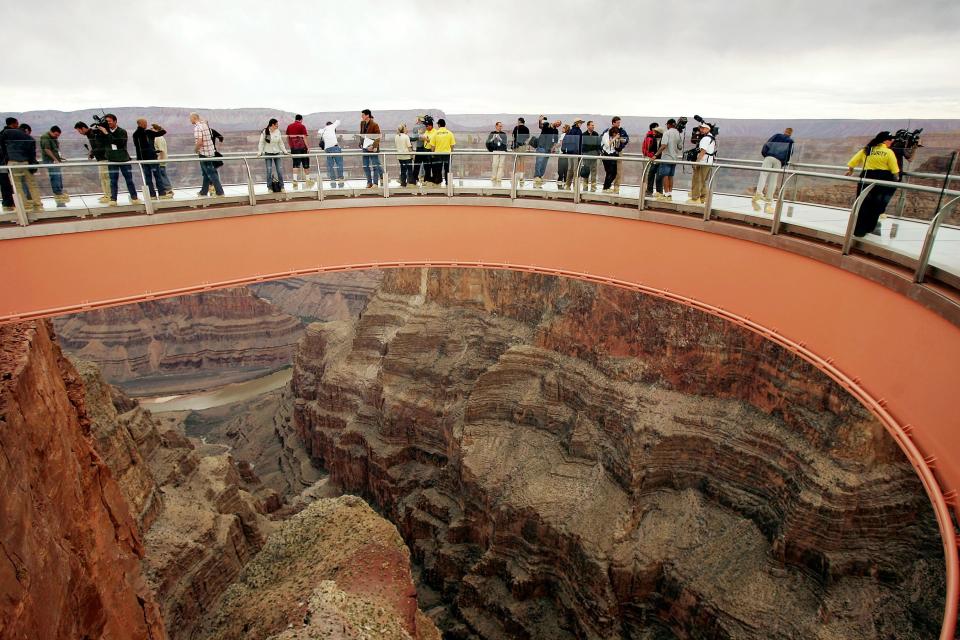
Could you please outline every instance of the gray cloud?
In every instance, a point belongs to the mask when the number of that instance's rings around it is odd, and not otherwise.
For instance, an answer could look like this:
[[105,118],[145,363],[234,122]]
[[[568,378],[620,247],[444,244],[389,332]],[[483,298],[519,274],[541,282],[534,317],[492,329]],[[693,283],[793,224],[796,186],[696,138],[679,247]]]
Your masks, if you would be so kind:
[[118,4],[105,16],[101,4],[46,0],[19,7],[19,29],[6,22],[6,61],[0,106],[11,110],[84,108],[132,104],[211,107],[271,107],[305,111],[436,106],[455,112],[597,112],[658,113],[694,109],[729,117],[960,117],[960,74],[946,72],[960,59],[960,3],[950,0],[734,0],[547,2],[488,0],[484,2],[368,1],[358,4],[205,0],[159,4],[138,0]]

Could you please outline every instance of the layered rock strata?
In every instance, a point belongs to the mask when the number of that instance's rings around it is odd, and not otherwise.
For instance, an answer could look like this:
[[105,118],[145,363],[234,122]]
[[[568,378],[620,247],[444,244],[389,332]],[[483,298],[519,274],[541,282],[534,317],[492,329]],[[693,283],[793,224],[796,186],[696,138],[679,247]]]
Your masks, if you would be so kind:
[[[13,639],[66,638],[164,639],[166,635],[158,606],[140,571],[144,548],[135,519],[131,515],[117,481],[92,444],[91,414],[85,401],[82,382],[53,339],[51,326],[45,322],[0,326],[0,487],[0,637]],[[142,511],[152,514],[154,495],[135,474],[127,473],[127,488],[139,498]]]
[[124,383],[126,387],[139,393],[171,393],[211,386],[254,376],[261,372],[288,364],[292,357],[294,345],[302,333],[300,320],[279,311],[244,287],[96,310],[59,319],[56,323],[62,346],[69,353],[97,364],[110,383]]
[[346,497],[317,500],[285,522],[271,535],[261,553],[245,567],[236,583],[230,586],[216,604],[198,637],[204,639],[245,640],[289,640],[321,638],[332,640],[439,640],[440,635],[433,623],[419,610],[410,568],[410,553],[394,526],[379,516],[358,497]]
[[309,451],[344,489],[370,498],[394,521],[423,567],[423,579],[451,604],[449,614],[436,614],[451,638],[927,638],[937,634],[944,596],[943,558],[933,512],[913,470],[877,421],[841,388],[803,360],[750,332],[698,311],[634,292],[544,276],[506,272],[410,270],[386,272],[382,287],[359,321],[310,325],[298,349],[294,371],[295,422]]
[[358,271],[323,274],[258,283],[248,286],[256,295],[267,300],[283,312],[299,318],[305,322],[335,320],[348,320],[358,316],[372,297],[382,277],[382,272],[375,270]]
[[[269,531],[269,524],[261,513],[262,506],[244,487],[240,471],[229,453],[201,454],[190,440],[174,429],[166,428],[149,413],[121,392],[105,383],[95,365],[78,361],[77,367],[82,377],[81,391],[89,410],[96,447],[118,479],[120,488],[143,533],[145,552],[142,567],[160,603],[170,638],[190,638],[204,613],[261,547]],[[258,481],[250,469],[245,469],[251,481]]]

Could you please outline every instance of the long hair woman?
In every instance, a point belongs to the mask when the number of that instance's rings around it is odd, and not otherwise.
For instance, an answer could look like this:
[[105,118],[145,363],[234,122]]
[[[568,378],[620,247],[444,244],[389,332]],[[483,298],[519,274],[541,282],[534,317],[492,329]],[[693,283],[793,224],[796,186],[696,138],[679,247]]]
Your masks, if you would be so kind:
[[272,117],[261,133],[258,145],[258,155],[265,157],[267,187],[274,192],[284,192],[284,179],[282,173],[282,155],[287,153],[282,136],[279,132],[278,120]]
[[[900,172],[896,155],[891,149],[894,138],[889,131],[881,131],[848,161],[848,169],[845,175],[851,176],[855,168],[861,168],[861,178],[866,179],[890,181],[898,181]],[[897,187],[893,186],[875,185],[862,203],[853,233],[857,237],[863,237],[868,233],[880,235],[879,218],[884,212]],[[861,182],[857,190],[858,197],[866,186]]]

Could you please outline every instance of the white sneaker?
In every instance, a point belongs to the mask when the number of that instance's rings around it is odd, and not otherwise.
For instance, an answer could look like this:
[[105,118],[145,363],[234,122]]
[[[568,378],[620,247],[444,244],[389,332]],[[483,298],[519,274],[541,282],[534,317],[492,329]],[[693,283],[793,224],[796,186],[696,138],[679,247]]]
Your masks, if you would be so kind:
[[316,185],[316,181],[311,179],[312,180],[307,180],[305,184],[305,189],[311,189]]

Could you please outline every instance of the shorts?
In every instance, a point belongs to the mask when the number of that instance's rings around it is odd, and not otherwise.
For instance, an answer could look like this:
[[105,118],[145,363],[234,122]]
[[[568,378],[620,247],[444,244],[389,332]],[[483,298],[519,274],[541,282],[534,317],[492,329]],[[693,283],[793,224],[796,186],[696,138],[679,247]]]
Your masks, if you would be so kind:
[[301,167],[309,169],[310,167],[310,157],[307,150],[303,149],[291,149],[292,161],[292,166],[295,168]]
[[676,165],[673,163],[663,163],[658,166],[658,175],[661,177],[673,177],[675,174]]

